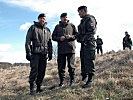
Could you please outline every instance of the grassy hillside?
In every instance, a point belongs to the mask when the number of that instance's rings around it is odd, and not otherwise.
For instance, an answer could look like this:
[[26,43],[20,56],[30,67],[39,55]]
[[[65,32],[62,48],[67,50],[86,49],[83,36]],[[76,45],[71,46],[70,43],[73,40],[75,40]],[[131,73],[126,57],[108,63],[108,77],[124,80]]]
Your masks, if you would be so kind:
[[98,55],[95,62],[96,66],[96,74],[94,78],[93,87],[94,88],[88,89],[83,89],[80,87],[84,84],[81,80],[80,71],[80,63],[79,58],[77,58],[75,63],[76,69],[75,74],[76,72],[76,77],[75,75],[76,81],[75,86],[71,87],[68,86],[69,80],[69,76],[66,68],[66,74],[65,87],[61,88],[56,88],[59,82],[57,70],[57,65],[55,61],[52,61],[48,64],[45,78],[42,87],[44,91],[41,93],[34,96],[30,96],[29,93],[29,89],[28,78],[30,67],[23,66],[23,67],[18,66],[11,68],[4,69],[0,69],[0,100],[133,100],[133,51],[120,51],[116,52],[112,51],[100,56]]

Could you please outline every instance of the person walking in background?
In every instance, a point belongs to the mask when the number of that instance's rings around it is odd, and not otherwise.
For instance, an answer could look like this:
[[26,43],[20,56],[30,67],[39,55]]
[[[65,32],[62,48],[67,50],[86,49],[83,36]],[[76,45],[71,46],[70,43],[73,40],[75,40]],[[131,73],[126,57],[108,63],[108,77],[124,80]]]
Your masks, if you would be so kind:
[[125,35],[125,37],[123,39],[123,50],[125,50],[125,48],[129,48],[131,50],[132,45],[132,41],[130,36],[126,30]]
[[98,35],[97,34],[96,44],[97,54],[99,54],[99,49],[101,53],[102,56],[103,52],[103,49],[102,48],[103,42],[101,38],[100,39]]
[[[30,66],[31,68],[29,77],[30,91],[30,95],[33,95],[34,93],[34,82],[36,82],[37,87],[36,92],[42,92],[41,86],[42,84],[43,79],[45,75],[46,66],[47,62],[47,53],[48,55],[48,60],[51,60],[52,58],[52,48],[51,35],[50,31],[46,26],[46,18],[45,13],[44,15],[43,13],[38,16],[38,21],[40,22],[35,22],[34,20],[34,25],[31,26],[28,31],[26,37],[25,47],[26,51],[26,59],[30,61]],[[32,47],[31,45],[32,43]]]
[[52,36],[53,41],[56,41],[58,44],[58,56],[57,60],[58,66],[58,72],[60,80],[59,87],[62,87],[64,85],[65,73],[66,60],[67,60],[68,70],[70,78],[70,84],[69,84],[70,86],[73,85],[74,82],[75,68],[74,64],[75,60],[75,41],[74,41],[76,37],[77,31],[75,27],[72,23],[69,23],[69,20],[67,18],[67,13],[62,13],[60,17],[61,21],[56,25],[54,30]]
[[95,48],[96,50],[95,41],[94,35],[96,32],[96,27],[97,23],[95,17],[91,15],[87,14],[87,7],[85,6],[80,6],[78,9],[79,16],[82,18],[79,27],[78,25],[78,29],[77,42],[81,43],[80,57],[81,63],[81,69],[82,81],[83,81],[87,78],[88,78],[86,83],[81,87],[84,88],[90,88],[91,86],[92,79],[94,75],[95,70],[94,66],[95,54]]

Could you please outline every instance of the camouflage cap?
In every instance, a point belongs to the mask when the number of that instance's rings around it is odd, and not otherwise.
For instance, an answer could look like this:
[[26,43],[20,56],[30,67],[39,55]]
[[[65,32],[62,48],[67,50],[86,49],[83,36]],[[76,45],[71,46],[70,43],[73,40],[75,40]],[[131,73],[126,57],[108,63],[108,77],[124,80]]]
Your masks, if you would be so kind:
[[60,19],[61,18],[65,16],[67,16],[67,13],[63,13],[60,15]]
[[47,16],[43,13],[41,13],[40,15],[39,13],[38,19],[41,17],[45,17]]

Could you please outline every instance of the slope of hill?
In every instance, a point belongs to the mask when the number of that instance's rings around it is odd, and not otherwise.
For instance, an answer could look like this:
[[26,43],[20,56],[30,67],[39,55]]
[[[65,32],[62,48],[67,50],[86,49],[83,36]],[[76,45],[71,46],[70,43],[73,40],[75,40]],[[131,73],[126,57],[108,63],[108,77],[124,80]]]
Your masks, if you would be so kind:
[[101,56],[98,55],[96,59],[96,74],[94,78],[93,87],[94,88],[88,89],[82,89],[81,86],[84,83],[81,81],[80,70],[80,63],[79,58],[77,58],[75,63],[76,69],[75,74],[76,72],[76,77],[75,75],[76,80],[75,85],[71,87],[68,86],[69,80],[69,76],[66,68],[66,75],[65,86],[61,88],[53,88],[57,86],[59,82],[57,69],[57,65],[55,61],[52,61],[48,64],[45,78],[42,87],[44,91],[41,93],[34,96],[30,96],[29,93],[29,89],[28,78],[30,67],[28,66],[18,67],[18,66],[5,69],[0,68],[0,100],[133,100],[133,51],[120,51],[116,52],[112,51],[107,53],[106,53]]

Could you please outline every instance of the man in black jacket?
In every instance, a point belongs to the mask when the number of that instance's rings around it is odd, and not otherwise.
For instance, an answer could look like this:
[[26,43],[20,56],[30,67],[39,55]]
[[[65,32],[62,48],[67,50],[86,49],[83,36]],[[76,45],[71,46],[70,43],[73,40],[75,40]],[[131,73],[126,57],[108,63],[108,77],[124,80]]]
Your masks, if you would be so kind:
[[129,48],[131,51],[132,41],[130,37],[130,36],[126,30],[125,34],[125,37],[123,39],[123,50],[125,50],[125,48]]
[[[41,86],[43,79],[45,75],[46,66],[47,62],[47,53],[48,55],[48,60],[51,60],[52,58],[52,48],[51,35],[50,31],[46,26],[46,18],[45,13],[44,15],[43,13],[38,16],[38,21],[40,22],[34,22],[34,26],[33,24],[29,29],[27,33],[25,45],[26,52],[26,56],[27,60],[31,61],[30,62],[30,65],[31,69],[29,78],[30,88],[30,94],[33,95],[34,93],[34,83],[36,80],[36,83],[37,87],[36,92],[41,92],[42,90],[41,91]],[[31,45],[32,43],[32,47]]]
[[62,13],[60,17],[61,18],[61,22],[60,20],[59,24],[56,25],[54,30],[52,36],[53,41],[57,41],[58,45],[58,60],[57,58],[58,66],[58,72],[60,80],[60,84],[59,85],[60,87],[64,85],[65,71],[66,61],[67,59],[68,70],[70,78],[70,86],[73,85],[74,81],[75,69],[74,63],[75,59],[75,41],[74,41],[76,37],[77,32],[75,26],[71,23],[69,23],[69,20],[67,18],[67,13]]
[[94,75],[95,70],[94,69],[95,52],[95,48],[96,48],[95,44],[95,40],[94,35],[96,31],[96,27],[97,23],[95,17],[91,15],[87,14],[87,7],[85,6],[80,6],[78,9],[78,11],[79,15],[82,19],[79,26],[78,27],[78,34],[77,41],[81,43],[80,60],[81,58],[81,70],[82,80],[86,80],[84,79],[88,78],[87,82],[81,87],[86,88],[92,87],[91,86],[92,78]]
[[103,42],[101,38],[100,39],[98,35],[96,41],[96,43],[97,47],[96,45],[97,53],[98,55],[99,53],[99,49],[102,55],[103,53],[103,49],[102,48]]

